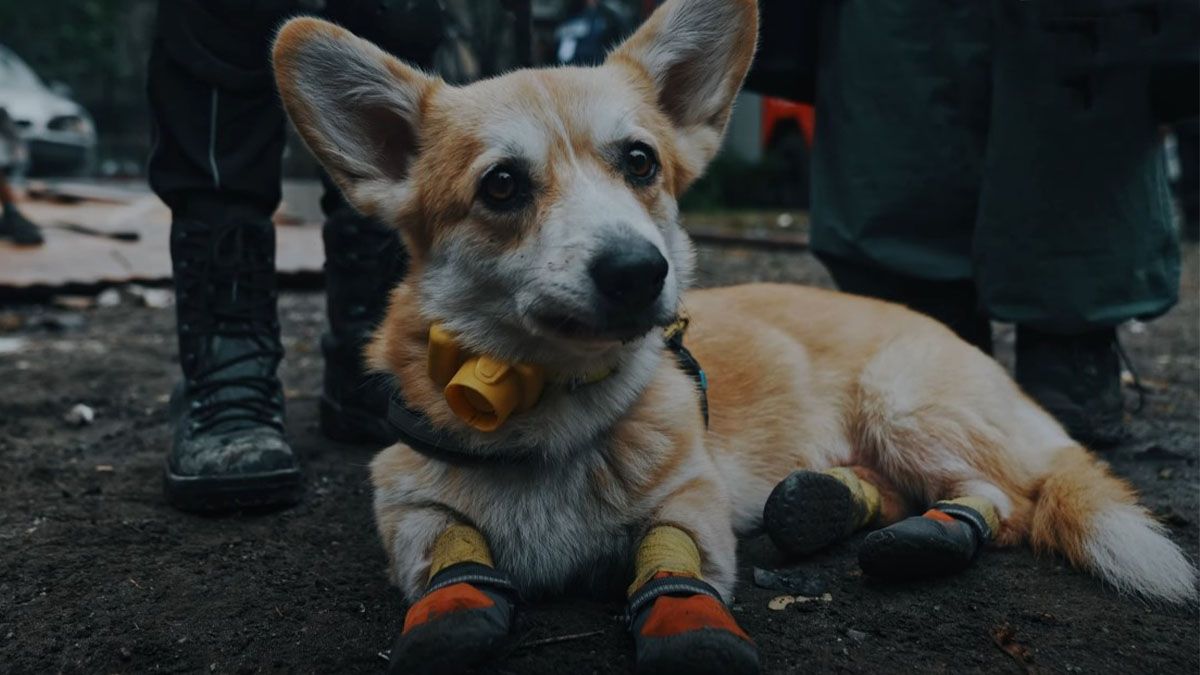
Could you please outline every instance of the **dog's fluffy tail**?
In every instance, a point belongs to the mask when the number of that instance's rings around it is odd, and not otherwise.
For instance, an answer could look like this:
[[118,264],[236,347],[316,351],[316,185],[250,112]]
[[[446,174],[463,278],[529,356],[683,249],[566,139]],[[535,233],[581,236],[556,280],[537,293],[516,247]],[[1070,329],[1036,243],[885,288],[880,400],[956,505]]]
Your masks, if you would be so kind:
[[1095,459],[1080,446],[1059,450],[1036,498],[1029,538],[1035,550],[1056,552],[1065,556],[1072,564],[1092,572],[1119,590],[1152,600],[1182,603],[1195,599],[1196,571],[1180,549],[1165,536],[1164,529],[1136,500],[1136,496],[1127,484],[1110,473],[1106,465]]

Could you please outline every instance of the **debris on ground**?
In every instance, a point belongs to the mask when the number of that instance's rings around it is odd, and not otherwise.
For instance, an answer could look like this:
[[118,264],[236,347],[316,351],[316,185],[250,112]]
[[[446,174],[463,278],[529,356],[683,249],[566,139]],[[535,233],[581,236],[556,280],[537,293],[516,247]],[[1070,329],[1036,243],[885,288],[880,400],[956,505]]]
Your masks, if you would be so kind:
[[40,314],[30,320],[29,326],[49,331],[61,331],[83,329],[87,324],[87,320],[81,313],[73,312],[57,312]]
[[778,596],[769,601],[768,608],[775,611],[780,611],[794,604],[801,605],[809,603],[828,603],[832,601],[832,595],[827,592],[819,596],[787,595]]
[[753,571],[753,577],[755,585],[763,589],[783,591],[790,594],[813,597],[819,596],[827,590],[828,586],[825,580],[799,567],[771,570],[755,567]]
[[28,339],[21,337],[0,337],[0,356],[5,355],[15,354],[24,350],[28,343]]
[[867,639],[867,633],[854,629],[847,629],[846,633],[846,637],[856,644],[861,644]]
[[24,325],[24,320],[22,316],[14,312],[0,312],[0,332],[10,332],[18,330]]
[[174,295],[169,289],[157,288],[151,288],[133,284],[125,287],[126,293],[135,300],[139,305],[154,309],[161,309],[171,307],[174,302]]
[[516,648],[521,650],[553,644],[572,641],[580,639],[602,635],[606,632],[603,630],[593,630],[589,631],[555,636],[522,642]]
[[70,424],[76,426],[84,426],[92,424],[95,418],[95,414],[94,409],[85,404],[80,403],[72,407],[64,417],[65,421]]
[[1173,450],[1164,447],[1158,444],[1154,444],[1141,451],[1134,454],[1133,457],[1136,461],[1186,461],[1188,457],[1183,454]]
[[785,609],[796,601],[794,596],[786,595],[778,596],[769,601],[768,608],[774,611],[780,611]]
[[119,306],[122,300],[120,291],[115,288],[107,288],[96,296],[96,306],[103,308],[109,308]]
[[56,295],[53,299],[53,305],[60,308],[75,311],[81,311],[93,308],[97,305],[97,300],[94,296],[82,295]]
[[1026,674],[1035,674],[1040,672],[1034,663],[1034,657],[1030,648],[1017,640],[1017,631],[1010,624],[1006,623],[993,628],[992,633],[993,642],[1003,651],[1010,656]]

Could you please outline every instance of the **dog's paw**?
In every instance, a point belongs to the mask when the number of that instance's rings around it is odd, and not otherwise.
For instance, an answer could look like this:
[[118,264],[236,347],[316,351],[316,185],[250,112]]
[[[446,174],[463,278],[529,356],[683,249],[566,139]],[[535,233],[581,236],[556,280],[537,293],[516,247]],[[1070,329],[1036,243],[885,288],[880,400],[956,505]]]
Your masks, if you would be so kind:
[[635,639],[635,667],[637,673],[685,673],[703,675],[751,675],[760,672],[758,652],[752,640],[738,625],[716,590],[699,579],[677,576],[661,576],[647,583],[630,599],[629,610],[630,629]]
[[446,568],[431,579],[427,593],[409,608],[401,635],[396,640],[391,651],[389,672],[397,675],[458,673],[473,669],[493,659],[506,646],[515,622],[516,594],[513,586],[505,574],[488,566],[472,563],[462,563]]

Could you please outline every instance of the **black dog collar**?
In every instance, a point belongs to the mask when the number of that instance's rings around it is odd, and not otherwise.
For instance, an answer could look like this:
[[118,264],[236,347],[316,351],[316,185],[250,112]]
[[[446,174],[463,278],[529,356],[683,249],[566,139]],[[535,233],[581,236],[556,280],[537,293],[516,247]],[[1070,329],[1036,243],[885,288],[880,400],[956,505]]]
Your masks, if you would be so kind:
[[[532,460],[540,456],[536,448],[525,446],[516,446],[494,450],[485,454],[464,451],[456,441],[444,432],[434,427],[424,414],[409,407],[398,390],[390,398],[387,419],[400,441],[419,453],[435,460],[458,466],[473,466],[519,464]],[[664,332],[664,345],[675,357],[681,368],[695,381],[701,409],[706,428],[709,421],[709,413],[707,396],[708,384],[707,378],[699,363],[683,344],[683,336],[687,326],[687,319],[679,319]]]

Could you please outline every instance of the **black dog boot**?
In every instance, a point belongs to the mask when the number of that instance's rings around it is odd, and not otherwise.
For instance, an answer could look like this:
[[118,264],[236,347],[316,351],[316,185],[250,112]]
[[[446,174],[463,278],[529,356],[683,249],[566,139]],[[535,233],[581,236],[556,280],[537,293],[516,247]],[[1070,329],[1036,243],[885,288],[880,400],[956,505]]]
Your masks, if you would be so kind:
[[284,438],[284,399],[276,369],[283,355],[276,312],[273,225],[266,217],[246,209],[217,204],[206,209],[195,208],[172,224],[171,248],[175,279],[180,358],[185,380],[173,392],[171,407],[174,436],[165,471],[165,492],[169,502],[183,510],[209,512],[290,505],[301,499],[304,477],[298,458]]
[[342,442],[387,445],[395,441],[395,435],[385,420],[390,392],[386,378],[368,375],[363,360],[363,349],[384,313],[390,292],[400,281],[406,271],[406,254],[398,234],[394,229],[357,214],[344,202],[330,183],[322,204],[328,215],[323,230],[326,258],[327,309],[330,329],[321,339],[325,365],[324,386],[320,404],[321,431],[329,438]]
[[881,500],[878,489],[860,478],[849,468],[839,467],[820,472],[803,470],[795,471],[774,488],[764,507],[763,519],[765,530],[778,548],[789,556],[802,556],[824,548],[844,538],[873,521],[879,513]]
[[8,239],[17,245],[28,246],[38,246],[45,242],[39,226],[26,218],[17,208],[14,204],[6,203],[0,216],[0,238]]
[[1095,448],[1109,447],[1127,440],[1129,433],[1124,421],[1124,406],[1120,378],[1120,356],[1115,328],[1075,335],[1058,335],[1039,332],[1025,327],[1017,327],[1016,380],[1020,386],[1059,421],[1073,438],[1083,444]]
[[962,571],[971,565],[984,544],[991,540],[998,526],[995,508],[985,500],[970,497],[937,503],[921,516],[912,517],[868,534],[859,552],[860,567],[867,575],[885,580],[902,581],[942,577]]

